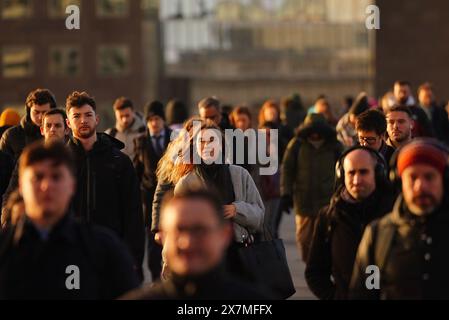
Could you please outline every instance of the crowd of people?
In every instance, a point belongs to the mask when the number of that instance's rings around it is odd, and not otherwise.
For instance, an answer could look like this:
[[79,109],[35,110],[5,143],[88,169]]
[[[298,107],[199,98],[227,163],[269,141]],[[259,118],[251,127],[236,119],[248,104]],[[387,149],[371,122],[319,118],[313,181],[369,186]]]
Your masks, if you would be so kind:
[[[310,108],[305,108],[299,95],[264,102],[258,110],[244,105],[225,107],[217,97],[207,97],[198,102],[196,115],[189,116],[189,109],[183,101],[174,99],[165,104],[155,100],[144,106],[142,115],[127,96],[118,98],[112,106],[117,124],[103,132],[98,131],[100,119],[94,98],[85,92],[71,92],[62,110],[49,89],[36,89],[27,96],[23,119],[12,109],[5,109],[0,116],[0,194],[2,198],[0,246],[0,299],[270,299],[275,296],[242,260],[241,250],[267,238],[278,239],[282,215],[294,213],[297,247],[306,266],[304,277],[311,291],[320,299],[415,299],[448,298],[449,278],[446,273],[449,219],[448,195],[449,118],[444,106],[437,103],[432,85],[424,82],[417,90],[417,100],[413,97],[411,83],[398,80],[378,104],[364,92],[347,102],[344,115],[337,119],[326,97],[321,94]],[[269,164],[252,155],[260,152],[275,159],[276,167],[268,174],[262,174]],[[151,284],[143,284],[143,264],[148,266],[152,279]],[[228,130],[244,133],[244,139],[228,139]],[[373,265],[377,273],[372,286],[368,285]]]

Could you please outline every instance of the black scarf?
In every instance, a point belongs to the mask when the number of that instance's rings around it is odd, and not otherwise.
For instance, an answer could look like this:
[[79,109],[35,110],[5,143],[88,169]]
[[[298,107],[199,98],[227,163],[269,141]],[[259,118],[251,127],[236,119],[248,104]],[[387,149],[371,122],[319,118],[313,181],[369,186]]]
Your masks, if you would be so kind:
[[207,186],[211,191],[216,193],[220,198],[223,205],[229,205],[235,201],[235,195],[229,168],[228,164],[202,164],[197,167],[197,172],[200,177],[206,182]]

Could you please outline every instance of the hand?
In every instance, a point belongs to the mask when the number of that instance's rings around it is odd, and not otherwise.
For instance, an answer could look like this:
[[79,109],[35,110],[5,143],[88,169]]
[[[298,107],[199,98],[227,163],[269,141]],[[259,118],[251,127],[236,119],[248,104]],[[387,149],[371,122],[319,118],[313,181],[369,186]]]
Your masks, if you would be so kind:
[[281,212],[285,212],[288,214],[290,214],[290,210],[293,206],[293,200],[291,196],[289,195],[285,195],[281,197],[280,204],[280,208]]
[[236,208],[234,204],[230,204],[232,205],[224,205],[223,207],[224,213],[224,217],[227,219],[231,219],[235,217],[237,213]]
[[158,233],[155,233],[154,238],[155,242],[161,245],[162,243],[161,233],[160,232],[156,232]]

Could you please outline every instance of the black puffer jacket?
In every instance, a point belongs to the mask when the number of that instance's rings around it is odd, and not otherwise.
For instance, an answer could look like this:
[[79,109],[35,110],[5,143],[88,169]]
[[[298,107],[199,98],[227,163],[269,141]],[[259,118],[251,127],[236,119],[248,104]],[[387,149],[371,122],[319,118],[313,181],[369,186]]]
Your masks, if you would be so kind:
[[[350,297],[354,299],[376,299],[397,300],[449,299],[449,254],[449,208],[447,199],[440,209],[425,217],[419,217],[409,212],[401,196],[397,201],[392,212],[381,219],[374,222],[367,227],[359,247],[352,277]],[[380,275],[379,289],[367,290],[366,285],[366,280],[372,273],[366,273],[368,265],[375,265],[379,267]]]
[[[390,211],[393,205],[394,198],[383,191],[376,191],[364,201],[351,203],[345,199],[349,196],[345,188],[341,188],[333,198],[330,205],[323,208],[320,212],[316,223],[309,257],[305,272],[307,284],[313,293],[320,299],[347,299],[348,290],[357,249],[366,225]],[[342,193],[347,193],[346,197],[342,197]]]
[[123,147],[123,143],[107,134],[97,133],[97,139],[92,150],[86,152],[78,139],[72,138],[68,144],[75,154],[78,166],[77,171],[77,191],[72,202],[75,214],[86,221],[110,228],[127,244],[136,261],[136,267],[141,267],[144,250],[144,231],[139,186],[135,171],[130,159],[119,150]]
[[0,150],[8,154],[16,161],[22,152],[25,146],[35,141],[42,139],[40,128],[33,123],[29,115],[22,117],[20,124],[11,128],[10,128],[3,133],[0,143]]

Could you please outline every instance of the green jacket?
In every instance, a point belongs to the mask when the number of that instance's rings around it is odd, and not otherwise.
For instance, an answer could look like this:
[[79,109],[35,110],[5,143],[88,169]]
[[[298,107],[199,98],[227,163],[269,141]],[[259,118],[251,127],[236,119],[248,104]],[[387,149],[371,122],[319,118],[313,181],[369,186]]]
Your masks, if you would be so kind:
[[289,195],[293,198],[295,214],[303,216],[316,216],[319,210],[324,206],[328,204],[333,193],[335,180],[335,165],[344,147],[337,141],[336,137],[328,137],[325,141],[319,148],[315,148],[307,139],[297,136],[291,140],[286,150],[283,160],[281,171],[281,196]]

